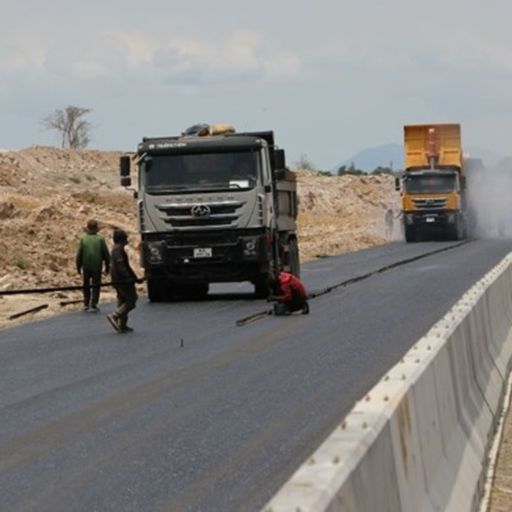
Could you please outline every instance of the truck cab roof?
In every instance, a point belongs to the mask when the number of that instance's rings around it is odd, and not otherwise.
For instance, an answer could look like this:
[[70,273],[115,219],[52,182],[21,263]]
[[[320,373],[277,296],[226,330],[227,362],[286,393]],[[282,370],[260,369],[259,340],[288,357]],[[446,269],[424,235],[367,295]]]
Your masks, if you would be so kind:
[[144,137],[138,147],[138,154],[149,153],[185,153],[204,152],[241,151],[245,150],[256,149],[266,144],[273,149],[274,145],[274,139],[273,132],[269,131],[265,132],[233,133],[225,134],[200,136],[194,135],[154,137]]

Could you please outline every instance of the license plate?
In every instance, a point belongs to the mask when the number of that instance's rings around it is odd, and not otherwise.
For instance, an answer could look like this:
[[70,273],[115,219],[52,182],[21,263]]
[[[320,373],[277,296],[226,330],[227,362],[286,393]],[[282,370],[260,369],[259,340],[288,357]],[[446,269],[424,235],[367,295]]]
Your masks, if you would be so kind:
[[194,250],[194,257],[197,258],[208,258],[212,257],[212,248],[197,248],[195,249]]
[[435,218],[431,217],[427,217],[426,220],[427,223],[430,223],[435,222]]

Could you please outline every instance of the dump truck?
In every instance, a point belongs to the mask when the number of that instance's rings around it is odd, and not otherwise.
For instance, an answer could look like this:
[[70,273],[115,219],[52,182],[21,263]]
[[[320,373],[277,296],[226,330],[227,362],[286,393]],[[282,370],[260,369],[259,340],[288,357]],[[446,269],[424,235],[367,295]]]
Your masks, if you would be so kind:
[[464,239],[467,235],[468,223],[465,191],[466,187],[465,167],[461,143],[461,130],[459,124],[423,124],[404,126],[405,169],[401,179],[397,177],[395,185],[396,189],[401,191],[403,224],[406,242],[413,242],[435,236],[441,236],[456,240]]
[[128,188],[132,186],[130,167],[133,159],[138,168],[137,186],[134,190],[137,202],[138,222],[141,240],[141,263],[145,271],[149,301],[158,302],[179,297],[200,297],[207,294],[211,283],[250,281],[258,297],[268,296],[270,281],[283,269],[299,276],[300,268],[296,218],[298,213],[296,176],[286,168],[284,151],[275,145],[273,131],[237,133],[230,125],[201,125],[194,126],[177,136],[143,137],[134,155],[123,155],[120,160],[121,184]]

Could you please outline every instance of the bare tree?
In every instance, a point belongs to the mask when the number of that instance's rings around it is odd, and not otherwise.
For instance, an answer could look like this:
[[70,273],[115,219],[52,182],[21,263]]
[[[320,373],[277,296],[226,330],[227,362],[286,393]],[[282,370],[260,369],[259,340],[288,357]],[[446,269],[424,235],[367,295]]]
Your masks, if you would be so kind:
[[63,110],[58,109],[52,114],[42,120],[43,126],[47,129],[56,131],[61,136],[61,145],[63,148],[67,147],[73,149],[81,149],[86,148],[90,141],[90,136],[91,124],[83,117],[93,111],[88,108],[83,108],[70,105]]
[[311,161],[306,154],[305,155],[304,153],[300,155],[300,159],[295,163],[295,168],[310,171],[317,172],[317,168],[316,167]]

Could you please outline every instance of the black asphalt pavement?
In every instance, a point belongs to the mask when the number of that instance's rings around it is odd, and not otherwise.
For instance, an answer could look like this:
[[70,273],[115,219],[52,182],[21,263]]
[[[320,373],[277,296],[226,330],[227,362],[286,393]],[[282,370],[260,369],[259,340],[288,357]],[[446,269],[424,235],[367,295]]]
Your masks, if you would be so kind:
[[302,277],[310,290],[319,290],[364,274],[370,277],[312,300],[310,316],[268,317],[238,328],[235,321],[269,306],[263,301],[255,300],[240,286],[223,295],[224,287],[216,286],[209,301],[150,305],[143,297],[130,319],[136,332],[124,335],[115,333],[105,319],[112,305],[99,314],[76,313],[0,331],[0,511],[130,512],[177,511],[258,511],[361,397],[446,311],[477,280],[512,250],[512,241],[473,241],[379,273],[373,273],[396,262],[455,245],[451,243],[393,244],[351,254],[321,259],[303,266]]

